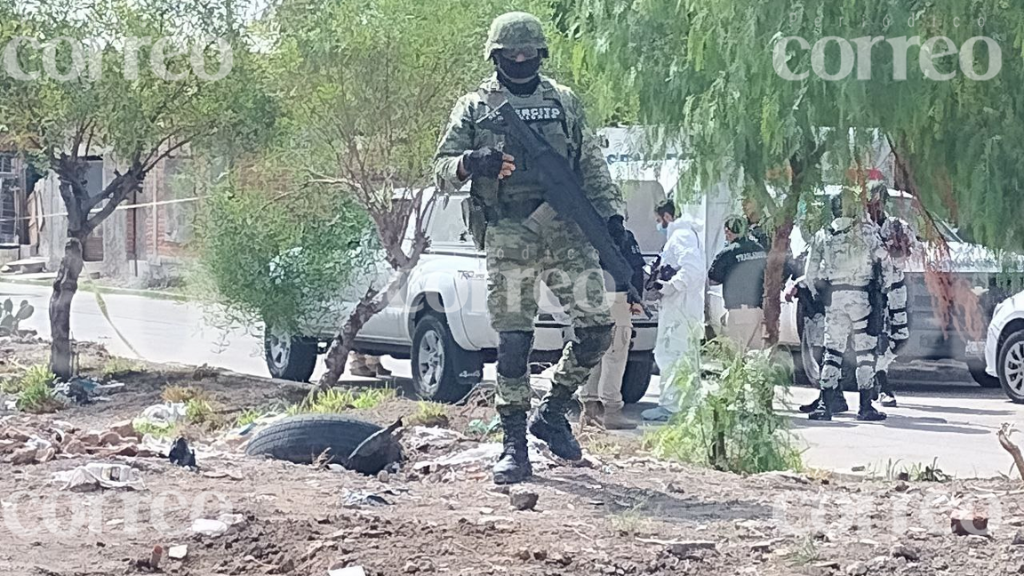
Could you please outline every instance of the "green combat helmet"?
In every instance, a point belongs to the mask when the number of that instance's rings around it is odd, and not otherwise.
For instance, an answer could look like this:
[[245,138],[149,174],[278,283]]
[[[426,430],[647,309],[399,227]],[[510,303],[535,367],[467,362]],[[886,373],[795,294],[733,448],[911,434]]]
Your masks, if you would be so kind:
[[542,25],[539,19],[532,15],[524,12],[510,12],[496,17],[490,27],[487,41],[485,45],[484,53],[485,59],[490,59],[494,51],[509,48],[531,48],[540,51],[542,55],[546,55],[547,49],[547,44]]

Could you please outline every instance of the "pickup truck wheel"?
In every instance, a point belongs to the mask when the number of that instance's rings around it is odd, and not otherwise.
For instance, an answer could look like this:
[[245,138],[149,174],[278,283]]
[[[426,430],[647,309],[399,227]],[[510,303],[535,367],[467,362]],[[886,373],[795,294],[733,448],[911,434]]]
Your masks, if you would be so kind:
[[424,315],[417,321],[413,336],[411,355],[412,372],[414,389],[422,399],[444,402],[453,402],[463,398],[470,388],[459,382],[456,366],[462,365],[461,356],[467,354],[454,340],[444,318],[438,314],[432,312]]
[[264,341],[266,365],[273,378],[303,382],[308,381],[314,370],[317,357],[317,340],[294,336],[282,330],[270,327],[266,327]]
[[643,358],[628,361],[626,365],[621,388],[622,396],[624,403],[629,404],[633,404],[639,402],[645,395],[649,387],[652,375],[654,364],[653,355],[648,355]]
[[1024,403],[1024,331],[1019,331],[1010,335],[1003,343],[998,352],[997,369],[1001,386],[1008,397],[1015,403]]
[[984,361],[976,360],[967,361],[968,369],[972,377],[978,385],[984,388],[996,388],[1000,387],[1000,379],[992,376],[987,373]]

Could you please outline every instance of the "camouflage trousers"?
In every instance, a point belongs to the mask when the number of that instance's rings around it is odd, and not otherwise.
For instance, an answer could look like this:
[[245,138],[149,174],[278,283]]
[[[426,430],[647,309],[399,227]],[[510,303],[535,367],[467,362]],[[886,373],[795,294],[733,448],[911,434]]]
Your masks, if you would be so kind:
[[824,324],[824,352],[821,373],[821,389],[837,388],[840,380],[843,359],[851,333],[856,356],[856,377],[859,390],[863,390],[873,388],[876,368],[876,355],[877,337],[869,332],[868,323],[871,312],[871,305],[868,291],[836,289],[831,296],[831,302],[826,308]]
[[536,235],[518,222],[502,222],[489,226],[486,235],[488,282],[487,306],[493,328],[499,333],[497,407],[511,410],[528,409],[532,395],[528,367],[528,356],[532,348],[534,324],[539,309],[538,302],[547,290],[571,321],[576,333],[576,341],[565,345],[552,380],[552,394],[570,396],[585,382],[609,345],[612,325],[611,308],[615,297],[605,290],[604,272],[600,268],[597,254],[575,224],[557,220]]

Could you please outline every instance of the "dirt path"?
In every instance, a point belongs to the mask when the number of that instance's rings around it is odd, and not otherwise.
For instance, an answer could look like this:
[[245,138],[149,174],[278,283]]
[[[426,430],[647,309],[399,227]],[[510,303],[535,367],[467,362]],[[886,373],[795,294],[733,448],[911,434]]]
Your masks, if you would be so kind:
[[[345,471],[254,459],[214,441],[220,431],[196,430],[200,472],[175,467],[162,457],[62,455],[40,464],[0,464],[0,575],[102,575],[148,573],[137,561],[150,557],[153,547],[188,547],[184,559],[163,559],[160,570],[177,575],[256,574],[327,575],[329,570],[360,566],[370,576],[414,574],[503,575],[601,575],[980,574],[1024,573],[1024,546],[1012,545],[1024,520],[1024,494],[1015,481],[912,483],[894,481],[852,482],[787,473],[741,477],[658,461],[644,456],[637,446],[589,430],[585,437],[593,457],[581,468],[560,463],[537,471],[535,481],[520,487],[539,496],[535,510],[516,510],[508,495],[491,486],[485,463],[457,468],[436,465],[437,458],[477,447],[478,442],[461,438],[445,445],[408,446],[401,471],[372,478]],[[198,385],[209,392],[226,420],[247,408],[294,402],[302,387],[193,369],[148,366],[144,373],[122,377],[126,386],[103,402],[46,415],[0,414],[4,427],[43,433],[59,419],[84,430],[101,430],[158,402],[166,385]],[[52,475],[90,462],[125,462],[139,470],[147,488],[141,492],[64,492]],[[950,532],[950,513],[964,507],[989,515],[988,536],[956,536]],[[417,403],[397,398],[371,410],[352,411],[353,415],[383,424],[417,412]],[[0,344],[6,366],[30,364],[45,353],[38,343]],[[489,420],[488,408],[449,409],[452,429],[465,432],[470,419]],[[217,537],[192,534],[194,520],[221,518],[234,525]],[[96,371],[106,362],[101,349],[83,353],[83,370]]]

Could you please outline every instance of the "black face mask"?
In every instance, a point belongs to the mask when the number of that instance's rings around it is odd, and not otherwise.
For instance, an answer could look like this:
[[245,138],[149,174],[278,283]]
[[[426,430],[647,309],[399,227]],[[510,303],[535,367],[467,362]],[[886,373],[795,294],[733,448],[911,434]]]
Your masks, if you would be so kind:
[[511,92],[519,95],[532,93],[540,82],[538,73],[541,61],[541,56],[520,62],[502,57],[499,53],[494,58],[499,80]]

